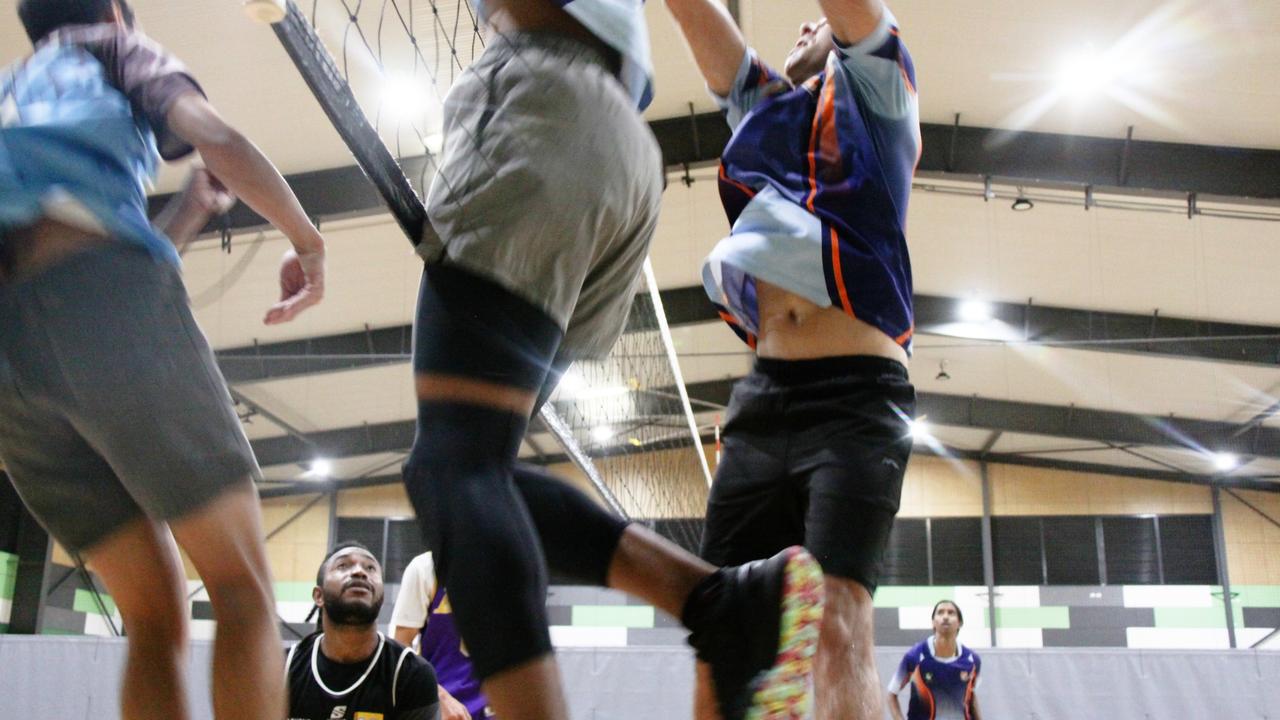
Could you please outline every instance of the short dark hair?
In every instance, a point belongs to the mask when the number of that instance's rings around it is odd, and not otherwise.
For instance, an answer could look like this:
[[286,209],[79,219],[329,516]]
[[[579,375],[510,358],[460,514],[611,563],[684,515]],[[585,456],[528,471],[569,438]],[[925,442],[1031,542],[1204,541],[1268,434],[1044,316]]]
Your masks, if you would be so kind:
[[322,586],[325,573],[330,560],[341,551],[354,548],[362,550],[368,553],[376,559],[377,557],[370,548],[358,541],[351,540],[338,543],[332,548],[320,565],[317,572],[316,581],[316,587]]
[[18,14],[28,36],[33,43],[39,42],[59,28],[69,25],[101,23],[106,19],[114,6],[118,6],[127,26],[132,27],[134,22],[134,14],[126,0],[21,0],[18,6]]
[[944,604],[949,604],[955,609],[958,619],[962,626],[964,623],[963,614],[958,605],[953,600],[947,599],[943,599],[936,603],[931,614],[931,620],[936,614],[939,607]]

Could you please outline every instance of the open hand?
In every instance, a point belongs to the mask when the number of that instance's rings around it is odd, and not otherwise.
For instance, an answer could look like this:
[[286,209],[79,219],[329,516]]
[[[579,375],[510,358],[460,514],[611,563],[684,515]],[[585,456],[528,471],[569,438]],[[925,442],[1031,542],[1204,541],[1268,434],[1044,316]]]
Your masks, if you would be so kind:
[[280,275],[281,299],[268,310],[263,322],[269,325],[278,324],[290,321],[305,309],[319,303],[324,294],[325,256],[323,249],[300,254],[292,248],[285,252],[281,260]]

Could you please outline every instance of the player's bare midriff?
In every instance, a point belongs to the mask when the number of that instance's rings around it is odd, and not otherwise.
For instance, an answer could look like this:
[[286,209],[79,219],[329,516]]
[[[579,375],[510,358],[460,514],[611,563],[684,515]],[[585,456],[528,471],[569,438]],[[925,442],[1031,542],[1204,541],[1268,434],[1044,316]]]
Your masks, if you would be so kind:
[[787,360],[795,360],[852,355],[868,355],[888,358],[907,365],[908,357],[906,351],[878,328],[849,316],[836,307],[820,307],[808,300],[768,283],[756,281],[759,316],[759,329],[756,352],[759,357]]

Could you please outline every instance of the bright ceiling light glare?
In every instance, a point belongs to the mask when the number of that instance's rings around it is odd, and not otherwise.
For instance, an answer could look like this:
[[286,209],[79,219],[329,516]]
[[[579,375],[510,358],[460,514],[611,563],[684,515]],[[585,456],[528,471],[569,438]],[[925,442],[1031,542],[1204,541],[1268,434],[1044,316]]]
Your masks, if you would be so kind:
[[1104,92],[1111,86],[1115,79],[1115,68],[1105,55],[1092,48],[1088,48],[1077,52],[1067,57],[1059,66],[1056,79],[1059,92],[1065,96],[1078,100],[1088,99]]
[[332,474],[332,462],[326,459],[318,459],[311,462],[309,469],[305,474],[308,477],[315,479],[328,479]]
[[558,384],[559,389],[570,394],[577,394],[582,392],[587,389],[587,384],[584,378],[574,369],[570,369],[562,375]]
[[1239,460],[1235,455],[1228,453],[1215,453],[1212,458],[1215,469],[1224,472],[1235,469],[1239,464]]
[[970,323],[980,323],[990,321],[994,315],[994,309],[990,303],[984,301],[974,299],[964,301],[959,305],[958,312],[959,317],[962,321]]
[[913,440],[922,440],[930,437],[929,429],[927,423],[922,420],[908,420],[909,433]]
[[616,435],[613,429],[607,426],[602,425],[596,427],[591,430],[591,438],[598,443],[603,443],[612,439]]
[[394,76],[386,78],[382,94],[382,107],[387,116],[395,120],[404,121],[418,120],[426,114],[430,106],[430,99],[426,82],[412,77]]
[[1056,90],[1061,96],[1077,101],[1087,101],[1103,95],[1120,98],[1125,98],[1153,80],[1151,67],[1144,54],[1134,42],[1123,42],[1105,51],[1100,51],[1092,47],[1083,49],[1065,58],[1059,66],[1056,75]]

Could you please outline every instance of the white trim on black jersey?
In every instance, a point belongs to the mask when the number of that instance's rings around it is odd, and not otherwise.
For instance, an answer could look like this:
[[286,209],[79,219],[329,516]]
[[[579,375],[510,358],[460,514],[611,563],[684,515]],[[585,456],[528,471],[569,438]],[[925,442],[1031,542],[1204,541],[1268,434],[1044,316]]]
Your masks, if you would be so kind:
[[[320,688],[331,696],[336,697],[346,696],[358,688],[367,678],[377,663],[385,644],[385,636],[378,631],[378,646],[371,658],[368,666],[365,671],[351,687],[339,692],[332,690],[326,686],[320,675],[318,668],[318,657],[321,642],[324,636],[323,632],[314,640],[311,661],[311,668],[313,678]],[[393,686],[393,699],[394,697],[394,684]]]
[[391,704],[393,709],[398,707],[397,696],[398,678],[403,665],[408,656],[413,654],[412,648],[406,647],[397,662],[393,677],[391,693]]

